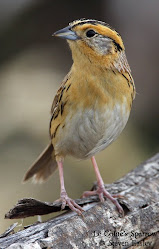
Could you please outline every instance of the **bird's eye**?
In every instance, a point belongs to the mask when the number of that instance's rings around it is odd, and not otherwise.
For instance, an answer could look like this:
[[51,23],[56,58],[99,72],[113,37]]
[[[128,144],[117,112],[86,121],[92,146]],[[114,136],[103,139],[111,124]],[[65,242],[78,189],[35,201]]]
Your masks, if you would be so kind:
[[86,36],[90,38],[94,36],[96,33],[94,30],[89,30],[86,32]]

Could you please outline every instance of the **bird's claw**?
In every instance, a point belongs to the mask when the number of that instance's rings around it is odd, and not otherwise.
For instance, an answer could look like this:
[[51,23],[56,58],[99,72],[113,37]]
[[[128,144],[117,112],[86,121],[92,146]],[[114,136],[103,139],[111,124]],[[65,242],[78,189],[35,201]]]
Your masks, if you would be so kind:
[[114,198],[123,198],[123,196],[119,195],[117,195],[113,194],[115,195],[108,194],[110,193],[106,191],[105,187],[98,187],[97,190],[91,191],[85,191],[82,196],[82,198],[91,196],[98,195],[101,202],[104,202],[104,197],[105,197],[111,200],[111,201],[117,208],[119,212],[119,213],[123,215],[124,213],[124,211],[122,207],[117,200],[117,199]]
[[75,211],[78,215],[82,215],[83,210],[84,211],[81,206],[78,205],[73,199],[69,198],[66,192],[62,192],[61,195],[60,199],[56,201],[60,202],[59,201],[63,204],[61,204],[61,208],[62,210],[65,209],[66,205],[73,211]]

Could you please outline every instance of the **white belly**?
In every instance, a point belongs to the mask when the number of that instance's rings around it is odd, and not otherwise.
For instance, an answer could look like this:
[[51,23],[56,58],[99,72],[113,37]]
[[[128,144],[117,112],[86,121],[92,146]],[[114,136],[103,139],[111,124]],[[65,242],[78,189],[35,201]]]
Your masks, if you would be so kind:
[[82,158],[80,159],[89,158],[94,155],[98,152],[104,149],[117,138],[125,126],[127,122],[129,115],[129,111],[127,111],[127,106],[125,101],[122,105],[116,104],[113,109],[108,107],[102,110],[98,110],[88,109],[83,112],[78,109],[74,116],[68,115],[66,122],[65,133],[64,137],[62,133],[62,128],[60,132],[61,136],[60,143],[57,144],[55,150],[64,152],[64,154],[69,154],[77,158]]

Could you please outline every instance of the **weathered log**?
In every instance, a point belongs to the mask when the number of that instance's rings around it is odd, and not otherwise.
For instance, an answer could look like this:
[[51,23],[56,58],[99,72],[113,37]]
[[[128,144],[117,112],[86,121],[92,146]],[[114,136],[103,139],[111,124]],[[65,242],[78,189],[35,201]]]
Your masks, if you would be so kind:
[[[9,211],[5,216],[6,219],[13,219],[24,218],[33,216],[38,215],[43,215],[48,214],[53,212],[57,212],[61,211],[61,202],[55,202],[51,203],[47,202],[43,202],[32,198],[26,198],[19,200],[17,204],[10,210]],[[75,200],[77,204],[78,204],[82,206],[86,204],[99,201],[99,199],[97,196],[93,196],[89,198],[77,199]],[[62,210],[67,210],[70,208],[67,206]]]
[[[18,249],[45,248],[128,248],[159,248],[159,153],[153,157],[119,180],[112,184],[105,185],[110,193],[123,195],[125,197],[118,200],[124,209],[125,213],[125,217],[120,217],[118,212],[112,203],[108,199],[103,203],[96,203],[97,199],[93,199],[77,200],[83,207],[85,211],[82,216],[79,216],[73,212],[69,211],[57,217],[45,222],[34,224],[19,232],[12,234],[0,237],[0,248]],[[43,208],[39,210],[55,211],[59,210],[60,206],[56,206],[52,203],[45,203],[30,199],[27,199],[27,205],[32,203],[32,216],[37,205]],[[22,209],[18,209],[16,205],[5,217],[14,218],[13,213],[22,217],[21,215],[28,216],[28,210],[24,208],[26,199],[24,199],[22,203]],[[10,213],[14,210],[17,212]]]

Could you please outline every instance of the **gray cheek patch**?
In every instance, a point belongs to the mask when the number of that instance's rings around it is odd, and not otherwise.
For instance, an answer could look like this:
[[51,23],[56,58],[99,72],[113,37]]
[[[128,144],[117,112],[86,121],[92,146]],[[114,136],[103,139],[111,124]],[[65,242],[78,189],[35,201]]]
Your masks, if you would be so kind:
[[112,48],[112,40],[110,38],[99,35],[97,36],[96,36],[90,39],[87,39],[87,44],[98,53],[102,55],[104,55],[110,53],[110,52]]

